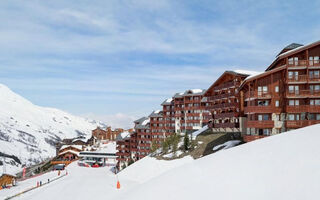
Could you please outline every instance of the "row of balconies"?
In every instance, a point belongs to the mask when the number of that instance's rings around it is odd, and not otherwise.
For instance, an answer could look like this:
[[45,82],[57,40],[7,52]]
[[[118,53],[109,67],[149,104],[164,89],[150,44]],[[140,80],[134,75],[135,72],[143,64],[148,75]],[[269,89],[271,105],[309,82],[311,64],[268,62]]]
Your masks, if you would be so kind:
[[288,77],[287,82],[290,83],[299,83],[314,82],[318,82],[320,81],[320,77],[318,76],[313,76],[303,75],[300,75],[296,76]]
[[[285,123],[285,127],[288,128],[299,128],[311,125],[320,123],[320,120],[286,120]],[[250,128],[257,128],[264,129],[273,128],[274,126],[274,121],[270,120],[255,120],[251,121],[247,121],[247,127]]]
[[233,97],[235,97],[235,93],[233,92],[230,93],[220,94],[212,96],[211,95],[208,99],[210,102],[220,99],[228,98]]
[[214,119],[219,119],[228,118],[237,117],[240,115],[236,112],[231,112],[227,113],[220,113],[212,115],[214,116]]
[[303,90],[291,91],[287,90],[287,97],[294,97],[301,98],[316,97],[320,97],[320,91],[318,90]]
[[294,67],[298,66],[303,67],[309,66],[310,67],[314,67],[312,66],[316,67],[320,66],[319,60],[293,60],[294,61],[289,61],[288,64],[289,67]]
[[215,123],[213,124],[213,128],[239,128],[239,123],[234,123],[230,122],[228,123]]
[[229,88],[235,86],[235,83],[233,82],[228,82],[224,83],[214,87],[213,89],[216,90],[220,90]]
[[239,104],[237,103],[225,103],[221,104],[216,104],[211,106],[212,109],[224,108],[239,107]]
[[[286,93],[286,97],[297,98],[301,98],[316,97],[320,97],[320,91],[318,90],[295,90],[291,91],[287,90]],[[245,93],[245,97],[246,99],[253,98],[264,99],[268,99],[272,98],[272,94],[269,92],[260,92],[253,91]]]

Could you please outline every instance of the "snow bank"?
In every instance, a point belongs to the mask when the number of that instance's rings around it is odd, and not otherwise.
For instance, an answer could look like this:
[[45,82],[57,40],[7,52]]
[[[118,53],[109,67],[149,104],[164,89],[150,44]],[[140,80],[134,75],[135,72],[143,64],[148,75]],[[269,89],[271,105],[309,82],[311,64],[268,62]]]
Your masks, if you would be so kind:
[[229,200],[268,200],[273,199],[318,200],[320,197],[320,148],[319,144],[320,136],[320,125],[316,125],[310,127],[288,132],[262,139],[209,155],[169,171],[146,182],[131,192],[129,196],[122,196],[121,199],[126,199],[137,200],[142,198],[147,199],[159,200],[168,199],[185,199],[189,200],[211,198]]
[[118,174],[119,178],[122,179],[126,179],[134,181],[140,183],[142,183],[161,175],[162,174],[170,170],[185,164],[193,161],[193,158],[189,156],[181,159],[173,160],[169,161],[163,160],[158,160],[155,158],[148,156],[144,158],[126,168]]
[[220,145],[215,146],[213,149],[215,151],[221,148],[222,146],[223,148],[221,149],[228,149],[233,147],[236,146],[242,142],[239,140],[231,140],[233,141],[229,141],[224,143]]
[[205,126],[198,130],[192,133],[192,136],[195,137],[208,129],[208,125]]

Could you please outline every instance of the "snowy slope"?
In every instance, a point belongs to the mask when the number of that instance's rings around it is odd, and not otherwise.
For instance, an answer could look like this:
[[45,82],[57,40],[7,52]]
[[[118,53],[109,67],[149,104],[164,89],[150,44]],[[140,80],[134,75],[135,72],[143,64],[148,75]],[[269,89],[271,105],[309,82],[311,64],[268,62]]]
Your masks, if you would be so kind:
[[[128,199],[132,200],[151,199],[155,200],[172,199],[190,200],[199,199],[246,200],[268,200],[272,199],[289,200],[318,200],[320,196],[320,148],[319,144],[320,136],[320,125],[315,125],[306,128],[277,135],[255,141],[212,154],[196,160],[185,160],[185,158],[173,161],[161,161],[147,157],[139,161],[120,172],[118,176],[121,184],[121,189],[117,191],[116,186],[117,177],[110,172],[110,168],[92,168],[78,167],[75,162],[68,167],[68,176],[52,184],[18,197],[22,200],[40,200],[44,199],[51,200],[59,199],[63,200],[72,199],[82,200],[89,199]],[[0,198],[4,194],[0,190]]]
[[[8,87],[0,84],[0,152],[16,156],[21,159],[22,163],[34,163],[55,155],[55,147],[52,145],[57,141],[66,138],[71,138],[79,136],[90,137],[91,135],[91,131],[98,126],[104,126],[103,124],[77,117],[57,109],[51,108],[40,107],[33,104],[29,101],[11,91]],[[0,166],[0,175],[3,168]]]
[[[169,171],[166,173],[140,185],[130,193],[130,200],[141,199],[142,195],[144,199],[162,200],[165,199],[207,199],[242,200],[263,200],[278,199],[285,200],[289,199],[302,200],[318,200],[320,197],[320,148],[319,144],[320,138],[320,124],[309,127],[258,140],[253,142],[215,153]],[[120,199],[129,199],[129,196],[120,196]],[[135,173],[144,173],[142,169]]]

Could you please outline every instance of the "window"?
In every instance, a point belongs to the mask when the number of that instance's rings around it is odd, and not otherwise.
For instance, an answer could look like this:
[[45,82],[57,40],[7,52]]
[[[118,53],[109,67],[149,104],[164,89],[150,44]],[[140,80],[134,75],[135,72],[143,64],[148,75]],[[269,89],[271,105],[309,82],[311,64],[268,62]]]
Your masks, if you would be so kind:
[[275,107],[279,107],[279,100],[276,100],[275,103]]
[[296,120],[300,120],[300,114],[288,114],[288,120],[292,121]]
[[265,101],[258,101],[258,106],[268,106],[269,105],[269,101],[267,100],[263,100]]
[[295,118],[294,114],[289,114],[288,116],[288,120],[292,121],[296,119]]
[[299,86],[298,85],[294,86],[295,85],[291,85],[287,88],[289,88],[289,93],[292,93],[299,94]]
[[278,93],[279,91],[279,86],[275,86],[275,92]]

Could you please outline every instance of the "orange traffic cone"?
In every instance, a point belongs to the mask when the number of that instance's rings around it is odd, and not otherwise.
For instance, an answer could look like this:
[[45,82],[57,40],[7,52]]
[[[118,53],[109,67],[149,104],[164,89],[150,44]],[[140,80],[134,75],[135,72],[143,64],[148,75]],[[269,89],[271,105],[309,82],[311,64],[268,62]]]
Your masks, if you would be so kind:
[[120,189],[120,183],[118,179],[117,184],[117,189]]

